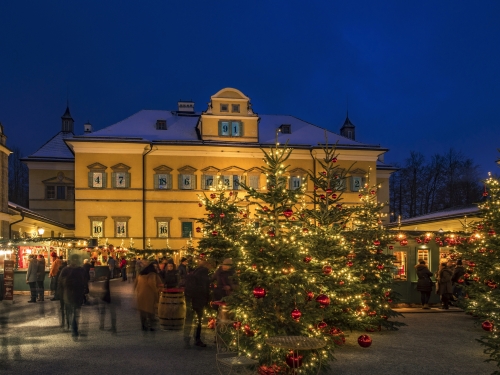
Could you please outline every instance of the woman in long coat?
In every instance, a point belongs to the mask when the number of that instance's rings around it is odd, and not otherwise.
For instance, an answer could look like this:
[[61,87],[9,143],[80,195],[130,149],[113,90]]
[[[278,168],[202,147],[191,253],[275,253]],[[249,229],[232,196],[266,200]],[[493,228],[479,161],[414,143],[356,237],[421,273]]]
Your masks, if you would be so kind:
[[439,286],[437,292],[441,297],[443,305],[442,309],[449,309],[449,305],[450,297],[453,291],[452,280],[453,271],[448,267],[446,263],[441,263],[438,275]]
[[415,266],[416,271],[418,279],[417,284],[417,291],[419,291],[421,295],[421,301],[423,309],[430,309],[428,304],[433,287],[433,281],[431,280],[432,272],[428,268],[425,261],[421,260],[418,265]]
[[137,307],[140,313],[141,322],[143,331],[154,331],[153,324],[155,317],[155,305],[159,300],[159,293],[163,286],[163,282],[159,276],[156,263],[150,263],[140,272],[136,280],[136,287]]

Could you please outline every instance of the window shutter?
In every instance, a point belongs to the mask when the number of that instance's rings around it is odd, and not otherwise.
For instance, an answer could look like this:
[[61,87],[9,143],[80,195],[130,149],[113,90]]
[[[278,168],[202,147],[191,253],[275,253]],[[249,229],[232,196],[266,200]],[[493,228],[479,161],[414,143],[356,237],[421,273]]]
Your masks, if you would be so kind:
[[154,188],[155,190],[159,189],[159,179],[160,175],[156,174],[154,176],[153,174],[154,180]]
[[362,183],[361,188],[363,188],[364,190],[366,182],[366,178],[363,177],[361,180],[361,185]]
[[243,122],[240,121],[240,137],[243,137],[244,135],[244,129]]
[[89,172],[88,173],[88,187],[93,187],[93,172],[91,171]]
[[178,177],[178,189],[183,189],[183,185],[182,183],[183,179],[183,175],[181,174],[179,174]]
[[172,175],[168,174],[166,175],[167,185],[167,189],[172,189]]
[[255,189],[258,189],[259,187],[259,182],[260,176],[258,175],[250,175],[249,178],[249,186]]
[[197,180],[196,175],[192,174],[194,175],[191,175],[191,185],[190,189],[196,190],[197,186]]
[[107,186],[107,172],[105,172],[104,174],[103,172],[102,183],[102,188],[106,188]]
[[112,172],[112,182],[111,186],[113,189],[116,185],[116,173],[114,172]]
[[130,177],[130,173],[126,173],[125,176],[125,184],[126,188],[130,188],[130,184],[131,180]]

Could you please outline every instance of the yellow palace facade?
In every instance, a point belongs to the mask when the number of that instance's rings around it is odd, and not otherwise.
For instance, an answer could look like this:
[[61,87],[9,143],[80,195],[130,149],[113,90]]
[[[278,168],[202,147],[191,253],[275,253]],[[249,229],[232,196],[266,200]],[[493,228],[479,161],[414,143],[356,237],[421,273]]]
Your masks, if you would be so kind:
[[209,192],[216,181],[222,180],[229,189],[244,195],[244,191],[239,191],[241,181],[257,189],[264,189],[266,180],[260,169],[264,163],[261,148],[267,149],[278,140],[282,144],[287,143],[294,149],[289,160],[289,189],[295,189],[305,182],[308,193],[313,191],[312,183],[303,180],[307,173],[318,169],[313,157],[321,158],[326,133],[329,145],[337,143],[339,165],[347,170],[355,162],[344,182],[343,204],[354,204],[358,202],[359,187],[369,179],[370,184],[381,184],[378,194],[379,201],[387,202],[389,198],[388,181],[394,168],[383,163],[383,156],[388,150],[379,146],[363,144],[355,140],[354,126],[347,117],[338,135],[290,115],[265,115],[254,112],[249,98],[236,88],[224,88],[212,96],[205,111],[196,113],[193,102],[179,101],[177,110],[143,110],[115,124],[94,132],[89,124],[84,125],[84,135],[73,135],[73,122],[68,108],[62,119],[62,131],[32,155],[23,159],[30,169],[30,208],[54,219],[74,226],[74,236],[79,237],[94,237],[118,246],[145,248],[163,249],[168,245],[173,250],[182,249],[191,238],[195,242],[202,235],[196,232],[196,220],[206,213],[198,204],[198,195]]

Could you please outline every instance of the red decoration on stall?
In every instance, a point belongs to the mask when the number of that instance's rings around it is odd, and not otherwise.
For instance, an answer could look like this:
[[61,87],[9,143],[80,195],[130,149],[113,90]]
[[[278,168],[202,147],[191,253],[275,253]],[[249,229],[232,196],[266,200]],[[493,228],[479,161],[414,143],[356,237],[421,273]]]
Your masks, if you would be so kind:
[[358,337],[358,343],[361,347],[366,348],[372,345],[372,339],[367,335],[362,335]]
[[264,288],[260,287],[255,287],[253,291],[253,294],[255,298],[259,299],[265,297],[267,292],[266,291]]

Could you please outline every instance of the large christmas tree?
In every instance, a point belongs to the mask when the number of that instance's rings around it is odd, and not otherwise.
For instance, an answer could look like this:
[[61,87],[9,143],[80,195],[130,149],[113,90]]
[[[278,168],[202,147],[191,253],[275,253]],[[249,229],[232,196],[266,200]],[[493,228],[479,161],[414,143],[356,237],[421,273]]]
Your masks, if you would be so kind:
[[484,201],[479,204],[482,219],[474,224],[474,229],[466,241],[461,241],[457,248],[466,265],[466,273],[457,281],[465,287],[466,298],[462,301],[467,312],[478,317],[483,329],[488,332],[478,341],[486,347],[485,352],[500,368],[500,338],[498,331],[500,320],[500,236],[497,235],[500,231],[500,180],[491,176],[485,182]]

